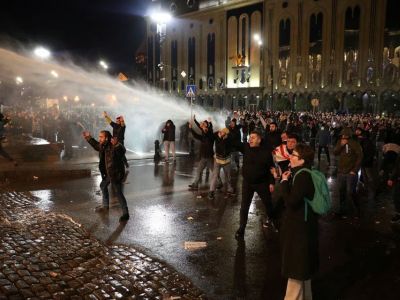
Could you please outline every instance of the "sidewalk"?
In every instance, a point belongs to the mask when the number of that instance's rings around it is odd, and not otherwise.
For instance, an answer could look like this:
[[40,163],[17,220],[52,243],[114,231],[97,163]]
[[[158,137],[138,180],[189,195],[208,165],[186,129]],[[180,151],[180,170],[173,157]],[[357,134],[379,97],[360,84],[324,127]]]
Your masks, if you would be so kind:
[[[1,241],[0,252],[0,299],[122,299],[205,299],[203,293],[199,290],[188,280],[168,266],[147,256],[131,247],[112,245],[108,246],[95,239],[83,228],[69,216],[50,212],[46,212],[36,208],[34,204],[36,199],[29,193],[5,192],[0,190],[0,237]],[[124,229],[122,224],[113,232],[116,236]]]

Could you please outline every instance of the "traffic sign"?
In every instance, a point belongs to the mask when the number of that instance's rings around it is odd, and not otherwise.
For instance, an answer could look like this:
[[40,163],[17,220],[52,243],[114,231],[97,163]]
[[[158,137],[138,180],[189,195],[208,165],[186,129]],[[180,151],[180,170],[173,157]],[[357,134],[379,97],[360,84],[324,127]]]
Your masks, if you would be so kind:
[[186,88],[186,97],[194,98],[196,95],[196,85],[187,85]]

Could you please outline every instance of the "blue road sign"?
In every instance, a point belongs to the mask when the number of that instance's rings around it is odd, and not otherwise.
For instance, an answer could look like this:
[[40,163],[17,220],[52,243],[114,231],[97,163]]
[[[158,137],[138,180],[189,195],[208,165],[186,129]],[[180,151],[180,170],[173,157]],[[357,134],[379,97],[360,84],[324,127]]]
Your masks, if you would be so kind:
[[186,97],[188,97],[192,98],[196,96],[196,85],[187,85],[186,88]]

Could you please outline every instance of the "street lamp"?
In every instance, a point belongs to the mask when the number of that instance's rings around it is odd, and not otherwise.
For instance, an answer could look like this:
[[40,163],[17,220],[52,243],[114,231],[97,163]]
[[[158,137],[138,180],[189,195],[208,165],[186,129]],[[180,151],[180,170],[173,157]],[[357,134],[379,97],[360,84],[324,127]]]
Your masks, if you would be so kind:
[[[155,47],[154,52],[155,50],[155,56],[156,68],[159,67],[159,71],[156,69],[155,72],[158,76],[158,80],[159,79],[161,78],[161,74],[160,74],[164,65],[162,61],[162,45],[165,40],[166,36],[166,28],[167,24],[171,21],[172,17],[169,13],[163,11],[157,10],[159,11],[155,11],[150,14],[150,18],[157,26],[156,37],[157,41],[156,45],[158,44],[159,49]],[[161,89],[165,89],[165,85]],[[161,79],[159,84],[161,85]],[[153,82],[156,83],[156,81]]]
[[54,70],[53,70],[50,72],[53,77],[58,78],[59,77],[58,73]]
[[[271,106],[271,110],[272,112],[273,104],[273,83],[274,85],[273,76],[273,68],[272,57],[272,53],[270,49],[267,49],[269,54],[270,60],[270,67],[271,85],[271,91],[270,89],[271,96],[271,100],[270,104]],[[258,44],[261,48],[263,45],[263,41],[260,36],[259,34],[254,34],[253,38]],[[262,50],[260,55],[261,59],[261,65],[262,63]]]
[[47,59],[51,56],[51,52],[47,49],[43,47],[40,46],[40,47],[35,48],[34,51],[35,56],[36,56],[42,59]]
[[100,59],[99,64],[104,70],[107,70],[109,67],[107,63],[103,60],[101,60]]
[[22,77],[18,76],[16,78],[16,84],[18,85],[23,83],[23,81]]

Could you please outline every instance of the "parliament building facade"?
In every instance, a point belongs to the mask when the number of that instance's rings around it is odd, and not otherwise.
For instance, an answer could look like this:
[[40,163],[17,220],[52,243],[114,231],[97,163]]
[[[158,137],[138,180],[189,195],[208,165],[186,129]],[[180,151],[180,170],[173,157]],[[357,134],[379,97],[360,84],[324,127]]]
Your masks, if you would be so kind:
[[253,111],[259,109],[290,110],[310,110],[314,107],[321,111],[342,111],[372,113],[383,112],[392,113],[400,110],[400,22],[397,18],[398,0],[205,0],[160,0],[161,8],[174,16],[168,24],[159,24],[149,19],[147,27],[147,79],[149,83],[169,93],[184,96],[187,84],[194,84],[197,88],[196,103],[210,109],[232,109],[245,108]]

